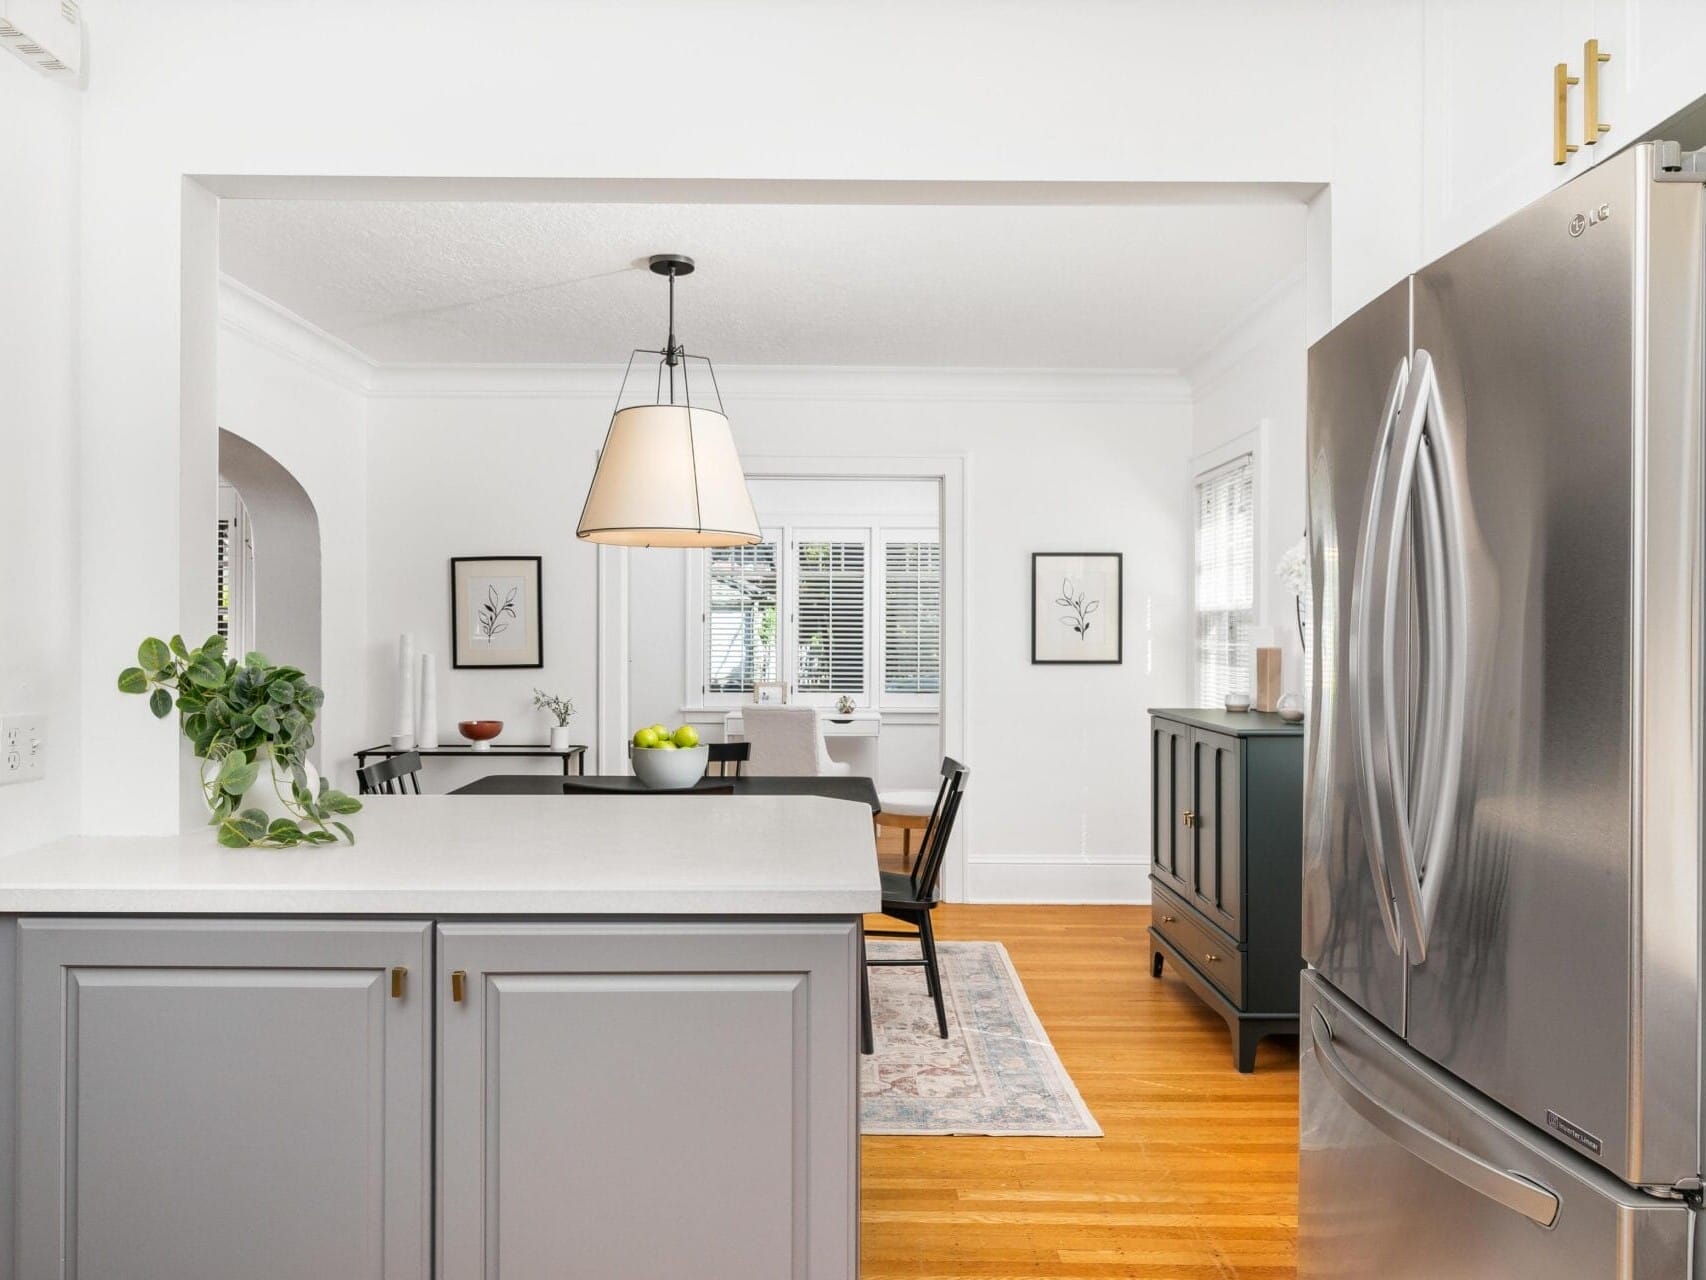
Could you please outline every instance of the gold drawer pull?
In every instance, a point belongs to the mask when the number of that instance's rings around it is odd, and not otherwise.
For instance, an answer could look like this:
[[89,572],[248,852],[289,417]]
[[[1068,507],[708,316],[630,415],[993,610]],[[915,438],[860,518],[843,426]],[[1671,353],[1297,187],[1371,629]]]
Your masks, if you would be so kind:
[[1184,826],[1191,827],[1196,824],[1196,814],[1191,810],[1187,809],[1182,812],[1181,818]]
[[1205,953],[1205,960],[1209,962],[1217,962],[1221,959],[1219,956],[1213,953]]
[[451,992],[453,1002],[459,1003],[464,1001],[466,994],[466,972],[462,970],[456,970],[451,973]]
[[1169,915],[1163,915],[1161,919],[1163,923],[1171,924],[1176,922],[1176,917]]
[[401,1000],[405,996],[407,968],[399,966],[391,969],[390,974],[390,993],[392,998]]

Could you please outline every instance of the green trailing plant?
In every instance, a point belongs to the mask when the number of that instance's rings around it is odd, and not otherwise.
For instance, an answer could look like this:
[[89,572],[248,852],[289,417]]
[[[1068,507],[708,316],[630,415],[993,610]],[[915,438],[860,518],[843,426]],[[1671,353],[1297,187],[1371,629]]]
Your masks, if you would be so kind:
[[[355,842],[354,834],[340,818],[361,810],[361,801],[320,781],[317,791],[310,788],[305,759],[314,742],[313,722],[325,696],[298,668],[273,665],[263,654],[251,652],[239,662],[225,656],[225,639],[215,635],[192,651],[178,635],[167,642],[150,637],[138,649],[138,665],[121,671],[117,681],[120,692],[146,696],[154,716],[164,719],[177,706],[182,733],[192,742],[196,756],[211,763],[203,772],[203,788],[220,844],[234,848],[275,848]],[[241,798],[263,777],[270,778],[281,805],[291,816],[274,819],[261,808],[238,808]]]
[[558,727],[566,727],[575,713],[575,707],[572,699],[546,693],[535,687],[534,692],[533,704],[536,708],[545,711],[553,717]]

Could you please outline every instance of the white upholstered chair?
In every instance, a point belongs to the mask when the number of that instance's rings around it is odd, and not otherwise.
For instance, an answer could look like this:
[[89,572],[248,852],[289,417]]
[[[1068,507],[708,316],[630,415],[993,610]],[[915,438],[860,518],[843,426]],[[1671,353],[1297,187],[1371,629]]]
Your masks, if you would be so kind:
[[819,712],[816,707],[795,705],[773,706],[748,705],[741,710],[744,738],[751,746],[751,752],[744,771],[755,776],[830,776],[851,774],[851,765],[831,760],[824,743]]

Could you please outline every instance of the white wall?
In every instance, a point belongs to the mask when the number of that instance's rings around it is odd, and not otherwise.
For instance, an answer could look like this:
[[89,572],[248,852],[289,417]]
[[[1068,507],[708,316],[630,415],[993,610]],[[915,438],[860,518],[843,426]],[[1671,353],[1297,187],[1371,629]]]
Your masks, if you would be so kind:
[[[584,399],[495,391],[488,394],[379,394],[369,402],[368,443],[370,454],[366,509],[369,570],[364,678],[371,691],[366,737],[377,743],[389,736],[395,704],[395,656],[398,633],[413,633],[417,651],[433,652],[438,659],[441,742],[460,742],[455,722],[474,718],[501,719],[506,726],[500,742],[544,742],[550,719],[530,706],[534,687],[575,699],[574,742],[596,742],[596,549],[575,539],[575,529],[609,408]],[[450,559],[454,556],[542,556],[544,668],[519,670],[451,670]],[[500,771],[485,763],[438,760],[427,767],[422,786],[438,792],[491,772],[548,772],[561,768],[554,761],[506,761]]]
[[[77,575],[80,528],[77,483],[75,314],[79,188],[76,154],[80,99],[73,89],[40,76],[16,57],[0,53],[0,58],[0,213],[0,488],[0,714],[34,714],[44,717],[47,747],[45,779],[0,788],[0,853],[76,830],[81,775]],[[121,698],[112,682],[121,668],[131,664],[139,636],[102,647],[99,684],[113,714],[151,719],[139,700]],[[115,499],[122,508],[139,499],[126,492]]]
[[[321,586],[319,678],[328,698],[315,723],[322,767],[335,786],[354,789],[352,752],[385,737],[371,738],[367,703],[375,693],[369,679],[366,606],[368,593],[366,366],[322,336],[305,330],[297,318],[280,313],[241,290],[227,286],[221,293],[218,345],[218,420],[221,427],[263,450],[301,484],[318,515]],[[300,662],[292,653],[267,651],[274,662]],[[265,563],[265,549],[257,547],[257,574]]]
[[[1181,479],[1181,501],[1189,506],[1191,482],[1198,468],[1217,453],[1254,434],[1259,456],[1256,563],[1257,625],[1270,628],[1283,653],[1285,691],[1302,693],[1304,670],[1292,595],[1274,573],[1280,556],[1301,537],[1306,526],[1306,290],[1300,278],[1283,285],[1237,323],[1187,371],[1195,399],[1191,446],[1192,464]],[[1195,641],[1186,628],[1187,644]]]
[[[83,105],[81,234],[82,484],[91,548],[81,557],[83,732],[89,771],[105,780],[84,797],[85,829],[159,831],[179,825],[179,753],[170,727],[141,722],[107,698],[113,656],[168,620],[204,626],[204,610],[183,592],[209,554],[188,537],[213,509],[216,416],[206,404],[214,371],[179,342],[212,312],[211,263],[182,229],[207,213],[184,174],[445,175],[529,177],[966,179],[1334,183],[1330,223],[1311,242],[1332,248],[1331,311],[1342,315],[1414,263],[1420,202],[1412,106],[1402,89],[1419,14],[1412,0],[1182,5],[1161,0],[1050,5],[753,2],[741,9],[665,0],[594,6],[526,0],[470,8],[444,0],[223,4],[205,0],[87,0],[93,72]],[[651,93],[631,93],[636,63],[666,67]],[[1372,88],[1349,112],[1336,90],[1354,76]],[[1015,848],[1039,843],[1023,825],[1010,834]],[[621,128],[611,128],[610,103],[623,103]]]

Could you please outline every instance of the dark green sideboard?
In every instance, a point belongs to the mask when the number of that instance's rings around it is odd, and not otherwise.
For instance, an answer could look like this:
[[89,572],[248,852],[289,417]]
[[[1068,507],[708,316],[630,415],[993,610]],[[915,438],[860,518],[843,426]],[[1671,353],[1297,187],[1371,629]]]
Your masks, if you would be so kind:
[[1253,1071],[1257,1042],[1266,1035],[1298,1033],[1304,730],[1269,713],[1182,709],[1151,709],[1152,866],[1151,973],[1159,979],[1169,959],[1181,979],[1229,1024],[1238,1071]]

